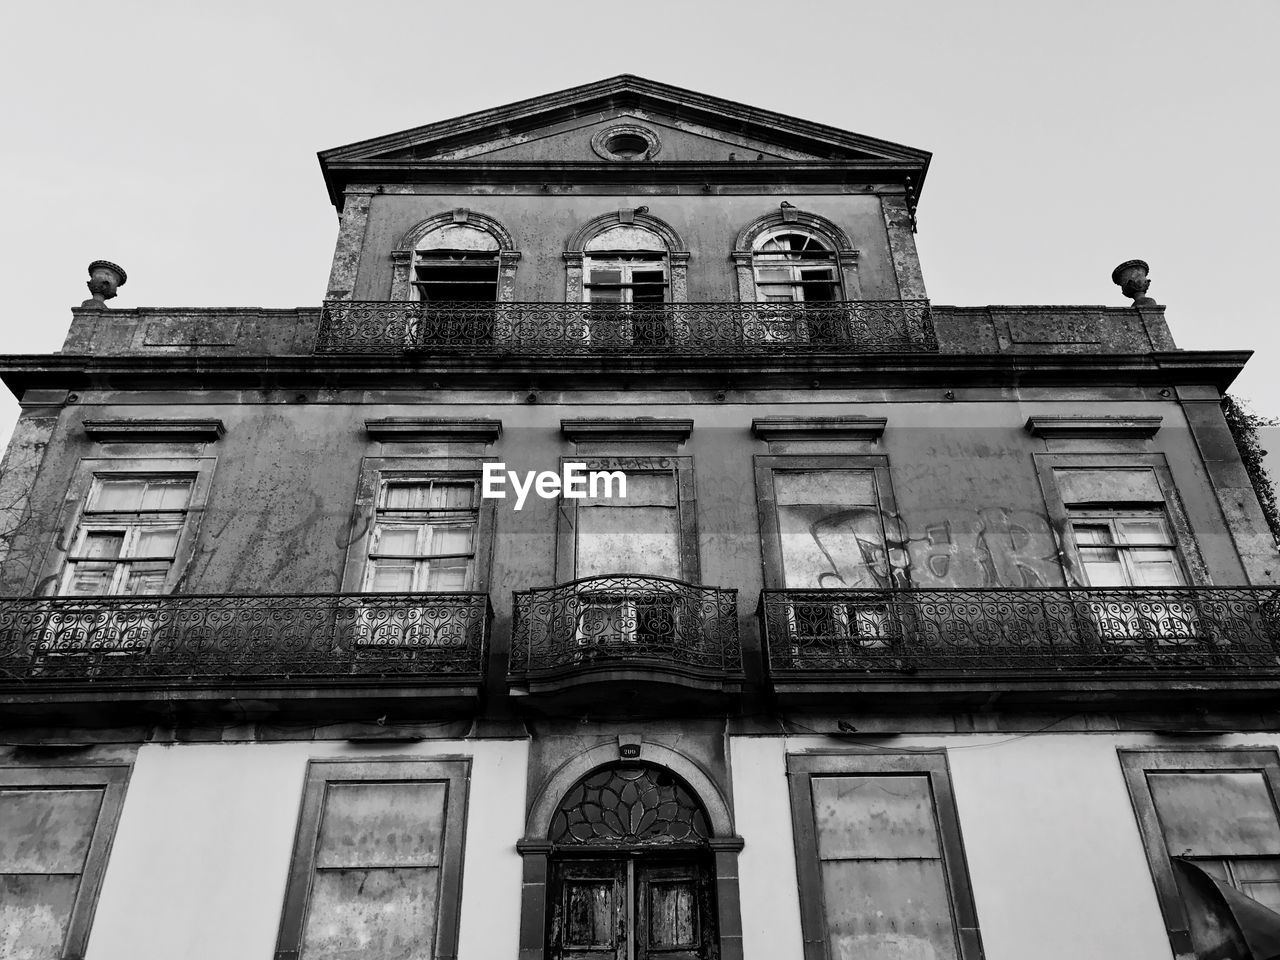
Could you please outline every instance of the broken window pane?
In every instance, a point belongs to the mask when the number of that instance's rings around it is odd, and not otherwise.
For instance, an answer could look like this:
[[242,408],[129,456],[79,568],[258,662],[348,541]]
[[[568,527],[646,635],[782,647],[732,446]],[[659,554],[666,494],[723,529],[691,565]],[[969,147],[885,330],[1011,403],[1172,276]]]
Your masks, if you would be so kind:
[[108,531],[92,532],[86,534],[83,545],[83,552],[79,555],[86,559],[99,559],[116,558],[120,556],[123,546],[125,536],[124,532]]

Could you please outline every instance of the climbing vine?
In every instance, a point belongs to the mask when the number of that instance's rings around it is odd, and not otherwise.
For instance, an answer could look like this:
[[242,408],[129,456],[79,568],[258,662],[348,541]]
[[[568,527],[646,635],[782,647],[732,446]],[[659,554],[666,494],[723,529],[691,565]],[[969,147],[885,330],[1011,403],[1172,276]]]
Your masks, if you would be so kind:
[[1280,507],[1277,502],[1275,485],[1263,461],[1267,451],[1261,447],[1258,428],[1279,426],[1280,421],[1254,413],[1246,404],[1230,395],[1224,395],[1222,406],[1227,423],[1246,470],[1258,497],[1273,536],[1280,544]]

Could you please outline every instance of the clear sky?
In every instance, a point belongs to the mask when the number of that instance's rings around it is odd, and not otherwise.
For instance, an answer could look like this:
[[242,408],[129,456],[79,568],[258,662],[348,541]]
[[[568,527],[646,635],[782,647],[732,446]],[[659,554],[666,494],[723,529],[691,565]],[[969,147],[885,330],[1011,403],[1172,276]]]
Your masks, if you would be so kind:
[[[829,0],[608,3],[600,2],[131,2],[8,2],[0,13],[0,166],[8,188],[0,254],[7,278],[0,318],[0,353],[58,350],[93,258],[118,261],[130,275],[114,306],[316,306],[324,294],[337,223],[316,163],[315,151],[626,72],[933,151],[934,157],[920,204],[918,242],[929,296],[939,304],[1127,304],[1109,274],[1122,259],[1145,258],[1179,346],[1257,351],[1235,390],[1263,414],[1280,416],[1280,342],[1268,284],[1280,255],[1280,178],[1272,172],[1280,139],[1280,2],[1273,0],[1028,3],[1021,0],[899,3]],[[0,402],[0,444],[7,437],[18,408],[7,392]]]

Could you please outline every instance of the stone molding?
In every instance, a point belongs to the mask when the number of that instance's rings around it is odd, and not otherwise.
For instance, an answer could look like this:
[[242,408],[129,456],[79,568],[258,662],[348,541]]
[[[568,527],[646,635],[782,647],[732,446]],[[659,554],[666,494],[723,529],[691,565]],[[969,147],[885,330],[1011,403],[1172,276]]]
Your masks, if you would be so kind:
[[875,441],[881,439],[887,424],[887,418],[881,417],[772,417],[752,419],[751,432],[754,437],[765,441],[813,439]]
[[1049,439],[1151,439],[1161,427],[1163,417],[1158,416],[1142,417],[1030,416],[1025,425],[1026,431],[1034,436]]
[[192,442],[199,443],[216,442],[225,434],[225,426],[220,419],[105,418],[84,420],[83,425],[86,435],[91,439],[101,443],[124,442]]
[[628,418],[576,418],[561,420],[561,433],[569,440],[575,442],[611,440],[634,441],[664,441],[681,443],[688,439],[693,429],[693,421],[688,419]]
[[494,443],[502,434],[501,420],[492,419],[469,419],[390,417],[365,420],[365,429],[370,438],[384,442],[422,442],[441,441]]

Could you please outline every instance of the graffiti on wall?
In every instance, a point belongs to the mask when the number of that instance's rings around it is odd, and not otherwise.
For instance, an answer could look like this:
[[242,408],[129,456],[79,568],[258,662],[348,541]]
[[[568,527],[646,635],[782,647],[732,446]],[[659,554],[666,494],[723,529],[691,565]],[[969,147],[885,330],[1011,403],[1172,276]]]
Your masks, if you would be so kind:
[[1063,585],[1063,576],[1058,541],[1047,518],[1039,512],[995,507],[926,510],[907,519],[882,512],[878,507],[819,504],[789,504],[778,509],[786,585],[792,588],[879,589],[900,587],[935,588],[1051,587]]

